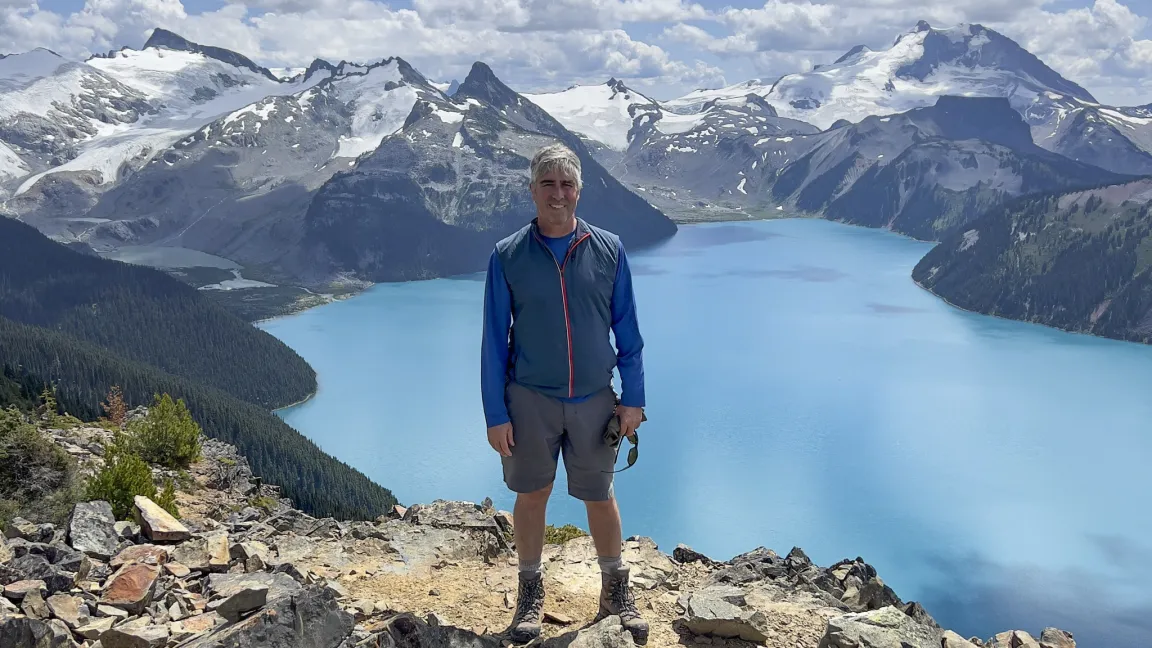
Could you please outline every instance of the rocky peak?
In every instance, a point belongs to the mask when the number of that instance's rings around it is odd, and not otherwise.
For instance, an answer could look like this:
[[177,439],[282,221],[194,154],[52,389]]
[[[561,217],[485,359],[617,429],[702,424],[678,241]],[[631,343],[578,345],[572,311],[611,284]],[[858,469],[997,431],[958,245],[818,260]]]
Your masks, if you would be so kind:
[[206,46],[190,41],[175,33],[162,28],[155,28],[145,44],[144,49],[155,47],[197,53],[237,67],[242,67],[263,75],[271,80],[280,83],[280,79],[265,67],[259,66],[243,55],[230,50],[214,46]]
[[856,56],[861,53],[873,51],[865,45],[861,44],[854,47],[847,52],[835,61],[834,64],[838,64],[846,61]]
[[498,108],[516,104],[519,98],[518,94],[501,81],[487,64],[477,60],[473,65],[465,79],[460,85],[455,94],[455,98],[466,98],[470,97]]
[[1067,94],[1089,102],[1096,102],[1091,94],[1080,86],[1064,78],[1014,41],[996,31],[979,24],[963,24],[947,29],[934,29],[922,20],[912,34],[923,34],[923,54],[918,58],[900,67],[895,76],[923,81],[943,65],[956,65],[971,69],[981,68],[1019,75],[1022,79],[1062,94]]

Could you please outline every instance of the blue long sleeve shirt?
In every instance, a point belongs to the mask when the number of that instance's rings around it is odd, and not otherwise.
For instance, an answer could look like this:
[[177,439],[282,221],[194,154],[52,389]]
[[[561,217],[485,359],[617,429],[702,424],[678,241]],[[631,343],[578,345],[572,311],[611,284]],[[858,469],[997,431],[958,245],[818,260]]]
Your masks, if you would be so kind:
[[[509,350],[509,333],[512,322],[511,295],[497,254],[493,252],[490,258],[485,286],[481,372],[482,400],[487,426],[491,427],[509,422],[505,399]],[[644,374],[642,358],[643,340],[639,330],[631,274],[624,248],[620,242],[617,267],[611,301],[612,329],[617,351],[617,368],[620,375],[621,388],[620,403],[625,406],[643,407],[645,403]],[[544,239],[557,259],[563,259],[573,235]],[[579,402],[591,395],[581,395],[574,398],[560,398],[566,402]]]

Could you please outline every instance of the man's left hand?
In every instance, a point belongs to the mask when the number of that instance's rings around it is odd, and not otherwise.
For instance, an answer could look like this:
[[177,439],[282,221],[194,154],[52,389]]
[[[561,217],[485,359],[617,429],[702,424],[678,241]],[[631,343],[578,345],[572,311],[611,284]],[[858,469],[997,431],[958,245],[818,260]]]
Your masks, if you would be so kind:
[[620,423],[620,429],[622,434],[631,438],[640,425],[644,417],[643,408],[626,406],[617,406],[617,413]]

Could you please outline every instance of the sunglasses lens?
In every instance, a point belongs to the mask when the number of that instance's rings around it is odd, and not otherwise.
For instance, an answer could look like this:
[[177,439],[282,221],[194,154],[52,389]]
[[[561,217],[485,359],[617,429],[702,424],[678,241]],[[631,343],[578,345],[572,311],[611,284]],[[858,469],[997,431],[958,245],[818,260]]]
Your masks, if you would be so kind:
[[634,447],[629,450],[627,458],[628,465],[630,466],[634,464],[637,460],[638,456],[638,448]]

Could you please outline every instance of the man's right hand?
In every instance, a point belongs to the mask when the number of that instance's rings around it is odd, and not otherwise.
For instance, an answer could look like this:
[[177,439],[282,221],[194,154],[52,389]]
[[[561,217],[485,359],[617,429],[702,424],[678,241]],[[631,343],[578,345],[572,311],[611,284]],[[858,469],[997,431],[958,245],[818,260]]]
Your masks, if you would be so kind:
[[502,456],[507,457],[511,457],[511,447],[514,446],[512,424],[509,422],[488,428],[488,440],[491,446]]

